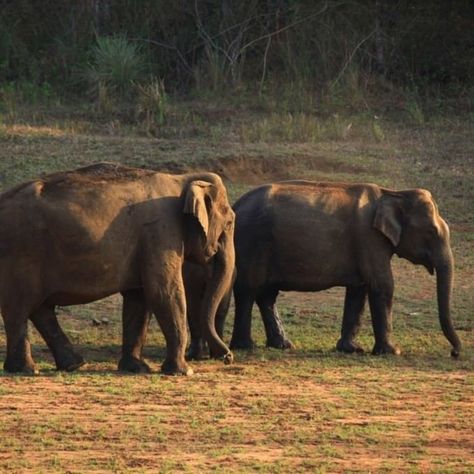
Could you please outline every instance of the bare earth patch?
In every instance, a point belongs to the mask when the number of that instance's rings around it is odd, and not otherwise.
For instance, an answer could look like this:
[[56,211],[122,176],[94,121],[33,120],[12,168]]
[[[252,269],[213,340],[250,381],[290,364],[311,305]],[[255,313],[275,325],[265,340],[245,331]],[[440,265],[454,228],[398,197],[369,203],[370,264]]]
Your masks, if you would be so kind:
[[[421,185],[432,190],[450,223],[456,264],[453,317],[465,348],[459,360],[452,360],[437,321],[435,282],[425,271],[395,258],[394,339],[404,350],[400,358],[340,355],[333,350],[340,328],[344,291],[338,288],[318,293],[281,293],[277,303],[295,349],[284,352],[266,349],[260,318],[255,313],[253,333],[259,347],[251,353],[236,352],[236,364],[228,367],[214,361],[194,362],[195,376],[171,378],[158,375],[126,376],[115,371],[121,344],[120,297],[115,296],[87,306],[60,308],[59,318],[69,336],[90,363],[75,374],[56,373],[50,353],[36,333],[32,334],[35,358],[42,370],[38,377],[10,376],[0,372],[0,472],[329,472],[452,472],[461,473],[474,472],[474,337],[472,311],[474,307],[473,212],[472,126],[456,125],[413,130],[387,126],[385,142],[372,142],[366,137],[317,143],[241,143],[227,138],[157,139],[122,135],[111,126],[109,136],[81,133],[92,126],[87,121],[78,130],[45,126],[15,125],[0,130],[2,183],[7,187],[40,174],[99,161],[114,161],[166,171],[184,171],[197,168],[217,171],[227,179],[233,200],[252,185],[275,180],[294,178],[352,181],[372,181],[397,189]],[[164,356],[164,340],[154,321],[145,354],[156,370]],[[374,343],[368,313],[359,340],[368,352]],[[3,325],[0,320],[0,362],[6,357]],[[232,316],[225,335],[228,341]]]
[[159,376],[121,376],[113,372],[95,371],[93,366],[77,375],[48,374],[37,377],[3,377],[1,386],[2,448],[0,452],[0,467],[26,471],[58,470],[63,472],[189,470],[201,471],[220,470],[244,471],[258,468],[265,471],[311,470],[323,468],[330,472],[396,470],[467,472],[474,467],[474,404],[473,381],[465,370],[441,374],[411,371],[353,370],[349,367],[328,370],[313,360],[306,364],[304,370],[289,370],[286,362],[254,362],[226,368],[214,361],[195,364],[199,374],[190,378],[171,378]]

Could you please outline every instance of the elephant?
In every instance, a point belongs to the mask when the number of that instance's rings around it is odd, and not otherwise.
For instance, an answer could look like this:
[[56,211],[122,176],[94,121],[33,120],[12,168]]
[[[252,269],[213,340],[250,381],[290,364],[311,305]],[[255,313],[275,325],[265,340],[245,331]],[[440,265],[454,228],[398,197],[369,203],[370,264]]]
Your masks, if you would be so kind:
[[85,363],[58,324],[55,307],[88,303],[119,292],[123,295],[123,341],[119,369],[136,372],[150,369],[140,356],[149,313],[154,313],[164,334],[166,343],[166,357],[161,367],[163,374],[190,375],[192,370],[185,360],[187,339],[185,294],[182,270],[185,261],[212,268],[198,310],[202,333],[215,357],[223,357],[225,362],[232,362],[232,354],[215,331],[215,313],[223,297],[231,287],[235,261],[233,238],[235,216],[229,204],[225,187],[220,177],[213,173],[202,172],[174,175],[108,163],[98,163],[74,170],[56,173],[21,184],[0,195],[0,304],[7,340],[7,351],[4,369],[8,372],[37,373],[27,334],[28,318],[32,322],[50,348],[58,370],[73,370]]
[[230,348],[252,348],[251,329],[251,311],[255,301],[258,305],[266,332],[267,346],[283,348],[293,345],[287,338],[275,304],[279,291],[318,291],[337,286],[346,287],[341,334],[336,346],[337,350],[348,353],[361,352],[362,348],[355,340],[359,330],[365,303],[368,298],[375,341],[372,354],[400,354],[400,349],[392,343],[392,305],[394,286],[390,259],[395,254],[417,265],[423,265],[431,275],[436,271],[438,310],[442,331],[452,346],[451,356],[458,357],[462,345],[453,326],[450,309],[454,266],[448,226],[439,213],[437,205],[429,191],[422,189],[394,191],[372,184],[349,184],[295,180],[259,186],[244,195],[232,206],[236,214],[235,243],[237,276],[234,286],[235,318]]

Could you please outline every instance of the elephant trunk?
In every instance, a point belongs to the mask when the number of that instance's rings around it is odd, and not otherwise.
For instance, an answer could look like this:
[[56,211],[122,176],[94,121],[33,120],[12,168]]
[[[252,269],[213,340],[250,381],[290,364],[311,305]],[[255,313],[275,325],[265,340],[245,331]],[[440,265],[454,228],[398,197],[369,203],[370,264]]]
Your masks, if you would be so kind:
[[453,282],[453,258],[450,248],[438,262],[435,262],[435,266],[437,281],[437,298],[438,302],[439,318],[442,330],[445,336],[452,345],[451,356],[454,357],[458,357],[461,349],[461,342],[453,326],[450,311],[450,304]]
[[235,254],[232,235],[224,234],[219,244],[219,249],[213,260],[212,276],[206,287],[201,308],[200,318],[202,329],[202,334],[208,344],[211,355],[216,358],[222,357],[227,365],[233,361],[233,355],[227,346],[222,340],[216,330],[216,313],[223,299],[229,295],[232,286],[235,263]]

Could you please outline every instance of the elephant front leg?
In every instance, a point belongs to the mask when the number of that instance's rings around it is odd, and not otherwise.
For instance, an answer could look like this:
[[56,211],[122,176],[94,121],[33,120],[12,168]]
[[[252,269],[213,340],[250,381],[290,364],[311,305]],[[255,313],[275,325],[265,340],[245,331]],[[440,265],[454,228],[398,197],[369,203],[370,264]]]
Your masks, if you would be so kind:
[[196,289],[192,287],[192,283],[196,284],[196,282],[191,282],[186,287],[186,296],[187,318],[190,332],[191,340],[187,355],[187,360],[200,360],[205,359],[209,352],[207,344],[202,335],[200,316],[200,308],[204,291],[196,291]]
[[190,332],[191,340],[187,355],[187,360],[203,360],[208,356],[209,352],[207,344],[202,335],[200,321],[199,319],[200,313],[199,307],[191,310],[188,305],[188,314],[187,318],[189,326]]
[[375,344],[372,353],[373,355],[388,354],[393,354],[398,355],[401,353],[400,349],[391,343],[392,327],[392,312],[393,290],[393,284],[384,288],[380,286],[369,290],[369,302],[371,313],[372,322],[375,340]]
[[255,345],[251,337],[251,327],[252,309],[255,299],[254,292],[248,289],[234,288],[235,314],[234,324],[232,336],[230,344],[230,349],[252,349]]
[[75,352],[72,344],[66,335],[62,330],[58,322],[54,307],[44,304],[30,316],[30,319],[47,344],[53,355],[56,364],[57,370],[73,371],[85,364],[83,357],[79,354]]
[[122,355],[117,367],[120,371],[136,373],[150,373],[152,368],[145,362],[142,356],[142,351],[145,343],[150,315],[146,308],[143,290],[132,290],[122,293],[123,298],[122,317],[122,324],[123,328],[122,337]]
[[[145,279],[145,292],[147,307],[151,308],[157,320],[166,340],[166,358],[161,367],[162,372],[167,375],[191,375],[193,371],[185,360],[187,338],[186,303],[184,286],[181,273],[182,262],[171,258],[158,260],[156,265],[149,263]],[[163,265],[161,261],[166,261],[168,265]]]
[[193,371],[185,360],[185,354],[187,339],[186,314],[185,309],[184,287],[181,291],[177,290],[173,291],[170,288],[170,293],[164,297],[159,301],[155,300],[152,305],[154,313],[163,332],[166,342],[167,353],[166,358],[161,367],[162,372],[167,375],[192,375]]
[[283,324],[275,304],[278,294],[278,290],[269,290],[256,297],[256,302],[261,313],[267,339],[266,346],[281,349],[287,349],[294,348],[293,344],[286,336]]
[[355,341],[355,339],[360,329],[362,316],[364,311],[365,303],[367,296],[367,290],[365,286],[361,287],[347,287],[345,297],[343,319],[341,331],[341,336],[336,345],[336,349],[339,351],[349,353],[363,353],[364,351],[362,347]]

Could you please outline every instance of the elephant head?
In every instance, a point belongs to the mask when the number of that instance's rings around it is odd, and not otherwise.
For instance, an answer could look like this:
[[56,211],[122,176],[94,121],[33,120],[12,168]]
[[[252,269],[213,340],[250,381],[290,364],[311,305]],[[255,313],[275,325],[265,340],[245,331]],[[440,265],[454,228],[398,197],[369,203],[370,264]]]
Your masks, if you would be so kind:
[[196,218],[198,226],[191,224],[188,228],[187,245],[186,253],[188,258],[199,263],[205,263],[217,253],[219,249],[220,242],[224,234],[232,232],[234,227],[235,215],[228,202],[224,186],[220,183],[216,184],[207,181],[199,180],[195,180],[190,182],[185,192],[183,212]]
[[410,261],[415,264],[421,264],[432,274],[436,271],[437,281],[437,293],[439,316],[440,323],[444,334],[453,347],[451,356],[458,357],[461,347],[461,343],[452,324],[450,309],[450,303],[452,290],[454,262],[450,244],[449,227],[439,214],[438,208],[429,191],[421,189],[399,192],[385,191],[377,204],[373,225],[377,229],[389,239],[397,255]]
[[200,315],[202,334],[207,341],[211,352],[215,357],[224,356],[225,362],[231,362],[232,356],[217,334],[215,327],[215,316],[217,309],[223,298],[230,291],[235,264],[234,237],[234,231],[235,215],[228,202],[226,191],[224,186],[218,177],[214,175],[216,180],[212,182],[201,180],[195,180],[190,182],[185,191],[183,212],[195,217],[194,222],[188,222],[188,234],[186,244],[186,258],[197,263],[208,265],[210,275],[201,304]]

